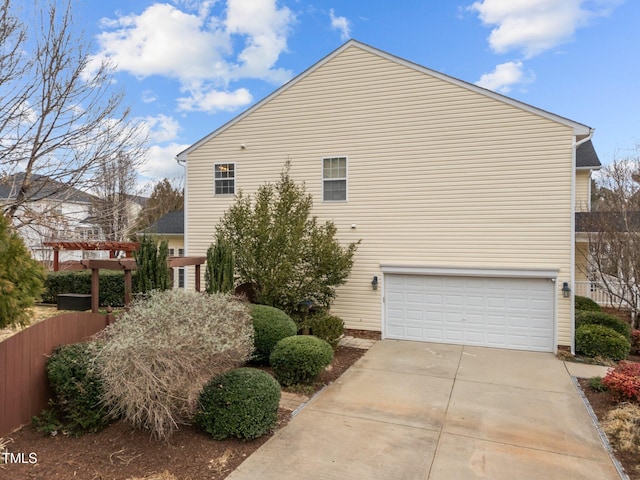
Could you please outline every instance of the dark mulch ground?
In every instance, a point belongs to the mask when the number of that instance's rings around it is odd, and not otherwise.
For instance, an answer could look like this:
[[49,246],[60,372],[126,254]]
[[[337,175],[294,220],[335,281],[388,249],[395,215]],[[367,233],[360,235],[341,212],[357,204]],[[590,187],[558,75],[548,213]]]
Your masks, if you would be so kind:
[[[37,455],[37,463],[0,465],[0,479],[23,480],[27,479],[124,480],[134,477],[146,477],[156,473],[168,472],[180,480],[223,479],[269,438],[270,434],[249,443],[236,440],[218,441],[192,427],[184,427],[177,431],[168,443],[151,439],[148,432],[133,429],[122,421],[111,425],[100,432],[76,438],[59,435],[51,437],[38,432],[30,425],[8,436],[12,440],[7,449],[12,453],[23,453],[27,463],[31,452]],[[335,380],[364,354],[365,350],[338,346],[331,367],[322,373],[310,393],[317,391]],[[289,421],[290,412],[280,409],[278,429]],[[348,331],[348,335],[369,336],[371,332],[363,333]]]
[[[584,393],[599,421],[602,422],[609,411],[616,408],[617,404],[613,401],[608,393],[604,392],[598,392],[593,390],[589,387],[587,379],[579,379],[579,383]],[[634,454],[615,451],[615,456],[622,465],[630,480],[640,480],[640,457]]]

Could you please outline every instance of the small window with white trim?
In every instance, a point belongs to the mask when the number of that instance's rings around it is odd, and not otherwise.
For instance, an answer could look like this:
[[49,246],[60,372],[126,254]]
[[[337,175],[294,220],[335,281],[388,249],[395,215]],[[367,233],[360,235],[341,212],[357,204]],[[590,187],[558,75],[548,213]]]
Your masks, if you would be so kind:
[[214,195],[231,195],[235,194],[235,163],[216,163],[214,166]]
[[330,157],[328,158],[323,158],[323,201],[347,201],[347,157]]

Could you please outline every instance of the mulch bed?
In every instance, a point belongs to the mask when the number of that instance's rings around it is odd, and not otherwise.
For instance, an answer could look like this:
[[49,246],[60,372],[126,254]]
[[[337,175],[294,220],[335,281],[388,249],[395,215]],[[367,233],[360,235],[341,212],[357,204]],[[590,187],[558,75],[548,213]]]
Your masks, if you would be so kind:
[[[122,420],[95,434],[87,434],[81,437],[47,436],[28,425],[8,436],[13,441],[7,446],[9,453],[23,453],[25,464],[0,465],[0,477],[14,480],[39,479],[125,480],[135,477],[146,477],[153,474],[168,472],[180,480],[223,479],[272,436],[266,435],[257,440],[246,442],[235,440],[218,441],[190,426],[181,427],[168,442],[151,439],[148,432],[133,429]],[[320,375],[312,390],[317,391],[335,380],[364,354],[367,350],[338,346],[331,366]],[[280,409],[278,427],[282,428],[290,420],[290,411]],[[28,464],[30,452],[37,455],[37,463]],[[354,331],[348,331],[348,335],[361,336]]]
[[[578,381],[598,420],[601,423],[609,411],[615,409],[617,405],[608,393],[595,391],[588,386],[588,379],[579,379]],[[636,454],[614,451],[615,457],[620,463],[631,480],[640,480],[640,457]]]

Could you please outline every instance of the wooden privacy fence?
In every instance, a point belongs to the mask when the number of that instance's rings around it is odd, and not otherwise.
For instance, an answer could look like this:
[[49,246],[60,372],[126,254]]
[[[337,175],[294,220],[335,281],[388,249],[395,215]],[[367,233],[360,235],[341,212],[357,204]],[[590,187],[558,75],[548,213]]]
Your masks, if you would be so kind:
[[47,405],[50,395],[45,369],[46,358],[57,346],[79,342],[105,328],[112,320],[111,316],[87,312],[74,312],[49,318],[22,331],[0,343],[0,437],[31,421],[32,416],[39,414]]

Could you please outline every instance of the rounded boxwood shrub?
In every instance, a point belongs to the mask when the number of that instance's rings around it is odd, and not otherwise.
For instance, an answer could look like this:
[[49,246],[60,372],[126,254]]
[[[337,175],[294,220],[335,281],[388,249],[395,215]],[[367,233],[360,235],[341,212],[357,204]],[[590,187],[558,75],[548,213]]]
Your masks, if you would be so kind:
[[194,419],[196,425],[211,434],[214,438],[219,440],[229,437],[235,437],[248,440],[257,438],[271,430],[277,421],[279,403],[281,394],[280,387],[276,380],[266,372],[257,369],[244,367],[228,371],[210,380],[203,388],[199,396],[198,404],[199,410]]
[[593,311],[600,312],[601,308],[595,301],[587,297],[575,295],[575,311]]
[[309,324],[312,334],[317,337],[328,342],[334,349],[337,347],[339,339],[341,338],[345,331],[344,321],[340,318],[324,312],[320,312],[312,317]]
[[333,350],[330,344],[312,335],[304,335],[285,338],[276,345],[270,357],[270,361],[275,377],[281,385],[286,386],[301,383],[312,383],[321,371],[330,364],[333,358]]
[[630,350],[630,342],[624,336],[612,329],[603,325],[591,324],[586,324],[579,327],[576,331],[576,350],[588,356],[593,357],[598,356],[617,361],[627,358]]
[[251,314],[253,320],[254,332],[254,347],[253,360],[260,363],[267,363],[270,355],[273,349],[278,342],[284,338],[296,335],[297,329],[295,322],[283,311],[274,307],[263,305],[252,305]]
[[109,421],[106,408],[101,404],[101,397],[103,393],[103,384],[94,366],[94,361],[98,347],[95,341],[59,346],[46,361],[46,372],[55,397],[52,403],[61,415],[61,419],[65,429],[73,433],[94,432],[107,425]]
[[594,325],[601,325],[610,328],[624,336],[626,339],[630,340],[631,336],[631,326],[623,320],[613,315],[602,312],[588,311],[582,311],[576,313],[576,329],[581,326],[589,324]]

